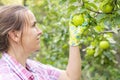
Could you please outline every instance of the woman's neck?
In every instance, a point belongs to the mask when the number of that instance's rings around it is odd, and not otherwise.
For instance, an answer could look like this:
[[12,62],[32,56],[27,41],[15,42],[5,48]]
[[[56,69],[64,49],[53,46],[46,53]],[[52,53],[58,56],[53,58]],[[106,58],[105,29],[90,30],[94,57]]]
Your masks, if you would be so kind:
[[7,53],[14,58],[22,65],[25,67],[26,67],[26,61],[28,57],[27,53],[26,53],[22,50],[15,49],[14,51],[14,49],[10,49],[10,51],[9,49]]

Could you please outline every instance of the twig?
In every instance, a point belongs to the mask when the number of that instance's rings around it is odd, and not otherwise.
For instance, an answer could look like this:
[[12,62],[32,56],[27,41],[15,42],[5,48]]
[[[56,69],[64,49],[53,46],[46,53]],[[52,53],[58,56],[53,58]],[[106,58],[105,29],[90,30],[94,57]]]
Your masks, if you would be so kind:
[[95,11],[89,8],[87,8],[88,10],[99,14],[102,14],[102,12]]
[[[99,34],[110,33],[114,33],[112,34],[116,33],[112,30],[108,31],[104,31],[99,33]],[[115,30],[119,32],[120,30],[120,28],[117,28],[119,29]]]

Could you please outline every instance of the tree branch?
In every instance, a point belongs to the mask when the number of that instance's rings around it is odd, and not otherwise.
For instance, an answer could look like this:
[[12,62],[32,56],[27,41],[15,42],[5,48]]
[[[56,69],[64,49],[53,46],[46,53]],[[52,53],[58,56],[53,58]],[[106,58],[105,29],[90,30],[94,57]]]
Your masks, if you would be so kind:
[[[112,34],[116,33],[112,30],[108,31],[101,32],[98,34],[110,33],[114,33]],[[120,28],[117,28],[119,29],[115,30],[119,32],[120,30]]]
[[87,8],[86,7],[87,10],[100,14],[102,14],[102,12],[91,10],[93,9]]

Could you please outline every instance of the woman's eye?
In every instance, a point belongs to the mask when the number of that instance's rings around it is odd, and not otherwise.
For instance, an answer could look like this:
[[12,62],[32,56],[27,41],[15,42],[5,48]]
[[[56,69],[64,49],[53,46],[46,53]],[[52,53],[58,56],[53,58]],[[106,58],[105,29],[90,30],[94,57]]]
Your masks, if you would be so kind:
[[36,27],[36,22],[34,22],[32,26],[32,27]]
[[36,24],[33,24],[32,27],[36,27]]
[[35,25],[31,26],[34,27],[35,27]]

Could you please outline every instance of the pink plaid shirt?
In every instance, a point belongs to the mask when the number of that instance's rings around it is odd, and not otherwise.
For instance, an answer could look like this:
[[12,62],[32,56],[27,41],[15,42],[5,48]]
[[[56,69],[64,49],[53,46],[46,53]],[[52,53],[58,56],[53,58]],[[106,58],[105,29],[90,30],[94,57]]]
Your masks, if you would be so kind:
[[60,70],[55,68],[51,66],[45,65],[35,61],[28,59],[26,63],[26,68],[24,67],[19,63],[12,57],[7,54],[8,53],[4,53],[3,52],[2,57],[0,60],[0,80],[58,80],[58,78],[60,74]]

